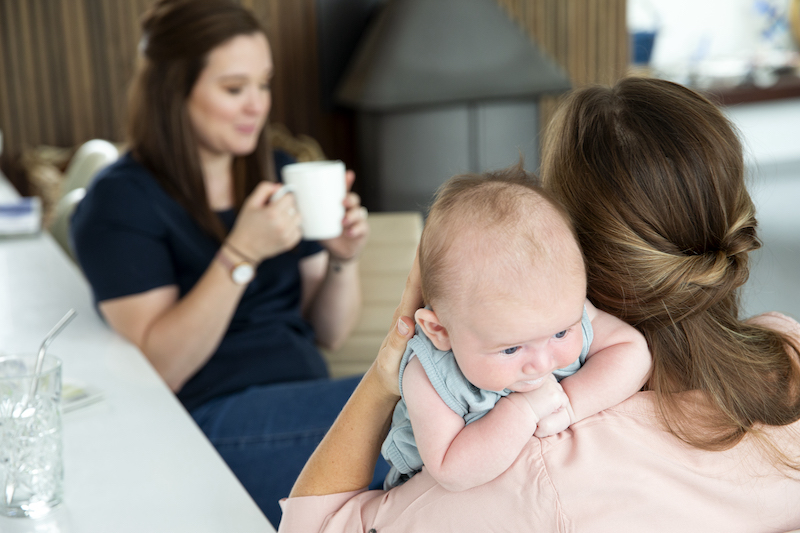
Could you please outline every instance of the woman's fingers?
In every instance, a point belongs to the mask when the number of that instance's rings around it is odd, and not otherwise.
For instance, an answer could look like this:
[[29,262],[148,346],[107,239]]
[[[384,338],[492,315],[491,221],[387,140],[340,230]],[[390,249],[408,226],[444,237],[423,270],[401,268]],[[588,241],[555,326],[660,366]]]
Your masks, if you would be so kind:
[[394,314],[392,327],[382,343],[375,363],[375,367],[386,390],[400,397],[399,384],[398,380],[400,363],[408,341],[414,335],[414,323],[413,316],[415,312],[422,304],[418,259],[416,255],[400,302]]
[[395,322],[402,316],[409,317],[413,317],[416,310],[422,307],[423,303],[421,288],[421,279],[420,275],[418,254],[420,253],[418,248],[410,271],[406,281],[406,285],[401,298],[401,302],[396,309],[392,320]]
[[246,199],[228,240],[249,257],[257,261],[280,254],[296,246],[302,238],[300,226],[301,220],[293,194],[286,194],[275,198],[275,194],[282,188],[280,184],[268,182],[260,182]]
[[347,237],[352,238],[366,237],[369,232],[368,217],[368,213],[366,208],[360,206],[347,211],[343,224],[343,232]]
[[399,382],[399,370],[400,362],[405,351],[408,340],[414,335],[414,322],[409,316],[401,316],[384,339],[375,362],[375,368],[382,384],[386,391],[399,397],[400,393]]
[[262,207],[268,203],[270,199],[280,188],[280,184],[266,181],[261,181],[255,188],[245,201],[245,205],[255,208]]
[[360,200],[360,196],[356,193],[352,192],[348,192],[345,196],[343,203],[346,210],[349,210],[356,207],[359,207],[361,203]]

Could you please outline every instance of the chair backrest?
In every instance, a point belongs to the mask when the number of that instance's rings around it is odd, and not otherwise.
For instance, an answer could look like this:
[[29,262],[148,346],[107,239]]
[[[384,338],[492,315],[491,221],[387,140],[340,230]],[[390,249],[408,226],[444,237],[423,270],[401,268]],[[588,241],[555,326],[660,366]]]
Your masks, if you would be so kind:
[[62,198],[71,191],[80,188],[86,188],[97,173],[104,167],[118,159],[120,151],[111,143],[101,139],[93,139],[81,145],[72,158],[66,169],[61,191]]
[[335,351],[324,351],[332,377],[340,377],[364,373],[375,358],[381,343],[389,330],[394,311],[400,301],[407,277],[413,262],[423,227],[422,215],[418,212],[369,213],[370,236],[360,259],[360,269],[363,305],[360,319],[352,334],[341,348]]
[[56,204],[52,220],[48,228],[51,234],[68,255],[74,260],[74,256],[69,239],[69,225],[71,216],[76,206],[83,198],[88,186],[101,169],[117,160],[119,156],[119,150],[110,142],[100,139],[93,139],[80,146],[71,159],[65,171],[63,180],[61,184],[61,197]]
[[85,195],[86,189],[81,187],[70,191],[60,199],[56,206],[52,221],[48,230],[58,243],[71,259],[75,260],[74,254],[69,239],[69,227],[70,219],[75,208]]

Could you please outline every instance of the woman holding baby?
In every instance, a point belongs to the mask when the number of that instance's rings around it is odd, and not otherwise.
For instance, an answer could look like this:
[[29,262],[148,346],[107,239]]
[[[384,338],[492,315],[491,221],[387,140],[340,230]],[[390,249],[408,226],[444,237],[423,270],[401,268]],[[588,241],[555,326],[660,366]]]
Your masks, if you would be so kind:
[[264,30],[251,13],[234,2],[223,0],[161,0],[143,17],[138,70],[131,86],[129,117],[130,151],[97,178],[76,210],[71,228],[76,255],[91,285],[100,312],[111,327],[138,346],[181,401],[271,521],[276,524],[280,516],[277,500],[289,491],[300,470],[349,397],[358,380],[330,380],[317,345],[336,347],[348,335],[359,313],[358,257],[368,236],[367,220],[357,195],[347,194],[342,236],[321,242],[301,240],[300,217],[291,194],[271,202],[288,155],[271,151],[266,130],[271,101],[272,53]]
[[785,531],[800,528],[800,334],[798,322],[775,312],[744,320],[739,317],[738,291],[748,278],[748,253],[759,247],[753,205],[745,187],[742,147],[731,125],[709,101],[690,90],[662,80],[624,79],[611,88],[594,87],[578,90],[568,97],[547,131],[542,161],[543,184],[566,208],[575,226],[586,264],[589,300],[599,309],[624,320],[645,335],[654,363],[643,391],[546,439],[531,438],[507,471],[490,482],[462,492],[450,492],[439,485],[425,469],[391,491],[365,491],[399,395],[397,371],[400,358],[413,332],[411,316],[421,303],[419,271],[412,271],[397,316],[397,327],[389,333],[376,360],[301,475],[284,507],[281,531],[669,531]]

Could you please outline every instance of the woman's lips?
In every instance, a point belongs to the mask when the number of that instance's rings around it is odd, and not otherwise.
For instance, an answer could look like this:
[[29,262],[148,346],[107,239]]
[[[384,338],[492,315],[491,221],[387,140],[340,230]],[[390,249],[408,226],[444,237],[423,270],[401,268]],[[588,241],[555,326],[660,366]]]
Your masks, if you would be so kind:
[[253,126],[237,126],[236,129],[239,132],[243,134],[249,135],[253,134],[256,130],[256,125],[251,125]]

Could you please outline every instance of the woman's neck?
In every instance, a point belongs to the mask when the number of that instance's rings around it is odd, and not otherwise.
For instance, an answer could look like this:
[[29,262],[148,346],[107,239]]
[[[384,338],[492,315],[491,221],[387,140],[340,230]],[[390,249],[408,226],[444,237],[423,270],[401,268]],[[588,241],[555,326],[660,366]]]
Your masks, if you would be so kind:
[[200,150],[200,160],[208,203],[213,211],[220,211],[229,209],[233,207],[233,181],[232,164],[233,158],[231,154],[215,154]]

